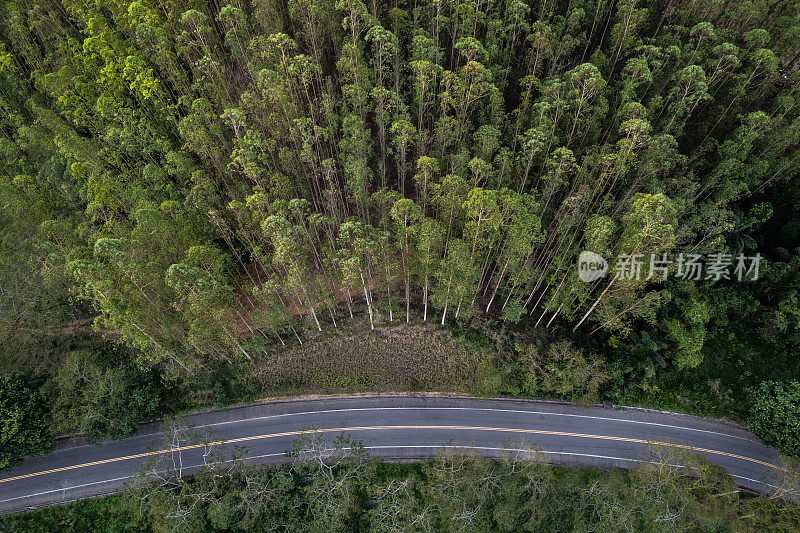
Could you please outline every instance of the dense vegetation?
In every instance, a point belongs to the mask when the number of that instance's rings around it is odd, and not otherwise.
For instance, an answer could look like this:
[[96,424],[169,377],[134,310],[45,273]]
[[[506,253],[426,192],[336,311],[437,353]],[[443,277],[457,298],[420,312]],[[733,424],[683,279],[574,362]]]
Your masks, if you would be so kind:
[[785,383],[770,382],[762,383],[755,396],[750,423],[753,432],[768,444],[773,445],[791,455],[800,456],[800,382],[796,381]]
[[167,466],[157,485],[131,486],[124,494],[0,519],[0,525],[13,532],[44,531],[113,531],[117,532],[228,531],[420,532],[429,531],[629,531],[662,533],[668,531],[791,531],[800,526],[800,506],[738,491],[732,477],[692,455],[652,455],[653,464],[646,463],[626,474],[575,470],[547,465],[530,446],[519,446],[496,462],[465,451],[441,451],[433,462],[402,464],[382,463],[370,459],[357,444],[344,437],[328,443],[310,435],[295,447],[296,462],[286,466],[253,469],[241,458],[232,465],[212,460],[192,478],[169,468],[170,458],[158,466]]
[[51,446],[51,439],[46,417],[46,402],[36,382],[21,375],[11,375],[0,378],[0,443],[2,450],[0,457],[0,471],[19,462],[27,455],[39,455],[48,452]]
[[[84,430],[93,440],[124,435],[167,403],[165,395],[207,388],[224,404],[239,389],[250,395],[321,382],[347,388],[381,381],[331,369],[326,353],[318,357],[322,369],[268,371],[261,387],[227,379],[293,360],[283,352],[356,318],[365,337],[375,329],[429,322],[454,329],[469,345],[492,349],[492,392],[643,403],[746,418],[752,395],[765,381],[786,382],[800,375],[800,281],[798,181],[800,114],[800,5],[795,1],[605,0],[415,0],[386,2],[351,0],[138,0],[40,0],[3,2],[0,10],[0,371],[40,375],[52,414],[28,413],[57,431]],[[677,279],[677,260],[667,280],[608,276],[587,284],[577,277],[577,256],[588,249],[613,262],[620,253],[653,257],[727,253],[734,269],[739,254],[763,254],[759,279]],[[462,372],[466,355],[430,364],[431,374]],[[799,425],[795,419],[774,443],[796,452]],[[437,386],[435,379],[408,388]]]

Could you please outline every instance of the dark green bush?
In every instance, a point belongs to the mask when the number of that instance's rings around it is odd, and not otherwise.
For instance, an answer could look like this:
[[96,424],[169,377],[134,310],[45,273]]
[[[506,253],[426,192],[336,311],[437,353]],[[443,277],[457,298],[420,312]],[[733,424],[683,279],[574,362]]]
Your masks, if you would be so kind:
[[0,470],[4,470],[20,463],[25,456],[46,454],[52,448],[53,437],[49,430],[47,404],[41,389],[39,380],[18,374],[13,374],[0,377]]
[[752,431],[766,443],[774,446],[786,454],[793,456],[800,456],[800,382],[794,380],[785,382],[766,381],[762,383],[754,395],[749,424]]

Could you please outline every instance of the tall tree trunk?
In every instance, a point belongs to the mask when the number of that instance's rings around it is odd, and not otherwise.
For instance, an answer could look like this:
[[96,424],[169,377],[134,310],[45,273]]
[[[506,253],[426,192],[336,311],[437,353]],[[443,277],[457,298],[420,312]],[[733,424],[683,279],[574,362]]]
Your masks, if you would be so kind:
[[572,331],[576,331],[586,319],[594,310],[599,303],[601,299],[606,293],[619,276],[619,274],[614,276],[606,287],[590,308],[581,319],[574,327]]
[[347,289],[347,303],[349,314],[351,319],[353,318],[352,303],[352,298],[349,286]]
[[364,278],[363,273],[360,273],[363,288],[368,307],[368,311],[369,315],[371,330],[374,330],[373,315],[372,305],[370,296],[368,292],[366,284]]
[[315,310],[313,307],[309,307],[310,312],[312,316],[313,317],[319,332],[323,331],[322,330],[320,324],[316,315]]
[[546,325],[546,328],[549,328],[554,319],[555,319],[560,312],[563,306],[563,303],[562,303],[557,310],[550,319]]
[[302,345],[303,343],[296,330],[292,325],[291,328],[297,339],[300,344]]
[[441,325],[443,326],[445,322],[445,319],[448,307],[450,290],[452,281],[452,270],[448,282],[446,296],[445,303],[443,311]]
[[406,322],[409,323],[410,321],[410,282],[407,275],[405,286],[406,308],[407,313],[406,314]]
[[496,285],[488,303],[485,312],[488,313],[494,299],[496,295],[500,285],[503,279],[504,274],[507,268],[508,264],[510,260],[507,259],[499,276]]
[[423,319],[426,323],[427,319],[427,315],[428,297],[428,277],[426,273],[424,292],[424,315]]

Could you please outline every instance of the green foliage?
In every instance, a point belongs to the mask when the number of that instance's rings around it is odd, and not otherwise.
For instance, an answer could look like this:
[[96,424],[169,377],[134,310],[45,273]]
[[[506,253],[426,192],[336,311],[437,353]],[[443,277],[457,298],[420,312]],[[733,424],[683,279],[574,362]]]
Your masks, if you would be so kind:
[[217,408],[225,408],[229,406],[231,402],[230,398],[229,387],[225,384],[220,382],[216,382],[214,386],[214,406]]
[[130,504],[123,495],[114,495],[101,498],[80,500],[71,504],[64,506],[51,507],[23,514],[0,517],[0,523],[7,527],[9,531],[21,532],[60,531],[71,533],[76,533],[88,531],[104,531],[124,533],[148,532],[152,530],[146,521],[133,515]]
[[800,382],[795,380],[786,382],[764,381],[754,393],[749,422],[750,429],[766,443],[775,447],[788,455],[800,456]]
[[106,439],[121,439],[133,433],[141,423],[154,416],[158,411],[160,397],[157,385],[148,381],[150,377],[138,370],[114,361],[100,361],[92,352],[81,350],[74,352],[62,362],[50,385],[55,399],[52,406],[54,426],[60,433],[82,432],[90,443],[98,443]]
[[0,419],[2,423],[0,435],[0,471],[20,464],[25,456],[43,455],[51,450],[54,441],[49,426],[49,415],[46,398],[41,388],[40,380],[17,374],[0,376]]
[[[517,329],[545,339],[536,369],[505,351],[502,365],[508,392],[520,392],[529,373],[528,393],[588,399],[604,392],[600,382],[578,385],[586,369],[608,368],[612,397],[745,413],[747,393],[763,381],[796,376],[800,317],[797,126],[800,118],[797,2],[636,1],[528,2],[377,2],[318,0],[231,2],[82,2],[57,0],[2,3],[0,20],[0,369],[54,374],[70,353],[96,344],[90,325],[129,347],[120,371],[99,364],[90,372],[100,391],[124,381],[134,363],[196,393],[218,366],[278,357],[277,345],[296,347],[324,330],[337,331],[346,320],[368,320],[372,332],[400,319],[456,325],[489,316],[497,333]],[[764,251],[763,280],[741,283],[726,279],[679,283],[609,277],[588,285],[575,277],[575,258],[586,248],[602,255],[613,265],[620,254],[650,256]],[[376,381],[348,369],[298,380],[366,386]],[[136,409],[148,411],[149,392]]]
[[587,354],[567,341],[560,341],[541,349],[532,344],[525,348],[520,359],[527,373],[523,388],[527,393],[535,396],[540,394],[551,395],[590,404],[598,398],[598,391],[607,379],[603,362],[596,356]]
[[688,328],[682,323],[676,320],[669,320],[665,322],[668,339],[677,344],[675,359],[679,368],[693,368],[699,365],[702,361],[702,355],[701,351],[705,337],[705,333],[702,329],[694,328]]

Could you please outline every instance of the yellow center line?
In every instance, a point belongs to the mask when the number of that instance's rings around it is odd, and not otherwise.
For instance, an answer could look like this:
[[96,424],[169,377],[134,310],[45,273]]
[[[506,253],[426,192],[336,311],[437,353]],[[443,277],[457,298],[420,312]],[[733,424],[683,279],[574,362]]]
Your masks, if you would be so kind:
[[188,445],[173,449],[165,449],[94,461],[0,479],[1,483],[54,473],[128,460],[167,454],[175,451],[195,449],[210,446],[244,442],[265,439],[295,436],[311,433],[328,433],[358,431],[401,430],[454,430],[501,432],[558,436],[625,442],[650,445],[666,446],[734,458],[751,462],[775,469],[780,468],[773,464],[753,458],[732,453],[688,445],[624,437],[544,430],[471,426],[408,425],[398,426],[363,426],[328,428],[313,430],[302,430],[251,436],[199,444]]

